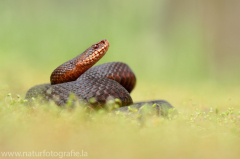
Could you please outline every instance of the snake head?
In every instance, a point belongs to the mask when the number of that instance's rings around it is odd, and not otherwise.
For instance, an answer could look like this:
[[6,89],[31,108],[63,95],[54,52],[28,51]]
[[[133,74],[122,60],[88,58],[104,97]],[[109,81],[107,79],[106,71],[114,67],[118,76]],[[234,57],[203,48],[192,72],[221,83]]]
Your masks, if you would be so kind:
[[109,43],[107,39],[104,39],[95,44],[94,44],[81,54],[76,57],[75,58],[68,61],[56,68],[51,75],[50,80],[52,85],[53,84],[63,83],[67,82],[74,81],[86,71],[91,67],[105,55],[109,47]]
[[76,65],[83,67],[90,65],[92,66],[93,65],[105,55],[109,47],[109,43],[107,39],[105,39],[98,42],[99,43],[94,44],[90,47],[83,53],[80,55],[82,55]]

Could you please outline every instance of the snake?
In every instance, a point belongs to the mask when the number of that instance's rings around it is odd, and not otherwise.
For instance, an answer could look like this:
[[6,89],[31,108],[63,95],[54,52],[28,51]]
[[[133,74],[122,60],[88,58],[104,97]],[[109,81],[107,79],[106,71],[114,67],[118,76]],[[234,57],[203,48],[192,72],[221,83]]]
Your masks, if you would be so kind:
[[32,99],[40,98],[41,101],[44,102],[54,101],[56,105],[60,106],[64,106],[69,100],[72,93],[81,102],[89,105],[93,108],[104,108],[109,99],[118,99],[117,102],[120,108],[115,109],[121,111],[129,111],[129,108],[133,108],[140,109],[144,105],[149,105],[158,104],[154,109],[158,110],[164,107],[165,108],[170,109],[174,108],[171,104],[164,100],[157,100],[144,102],[140,102],[134,103],[130,95],[136,84],[136,77],[134,73],[130,67],[126,64],[122,62],[115,62],[105,63],[97,66],[91,67],[96,63],[105,55],[109,48],[109,42],[106,38],[96,43],[91,46],[82,53],[76,57],[64,63],[56,68],[52,73],[50,77],[50,84],[45,84],[37,85],[29,89],[26,94],[25,99],[27,99],[28,105],[32,105],[34,100]]

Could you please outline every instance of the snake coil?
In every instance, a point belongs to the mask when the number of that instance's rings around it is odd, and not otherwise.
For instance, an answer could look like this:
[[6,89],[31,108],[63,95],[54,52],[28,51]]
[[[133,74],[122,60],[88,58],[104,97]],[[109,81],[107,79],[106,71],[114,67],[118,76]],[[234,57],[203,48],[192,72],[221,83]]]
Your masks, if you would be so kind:
[[[122,111],[127,111],[129,106],[139,109],[142,105],[147,104],[152,105],[157,104],[156,110],[164,106],[164,107],[168,109],[173,107],[167,102],[163,100],[158,100],[146,102],[141,102],[133,104],[132,98],[129,93],[133,90],[136,84],[136,77],[134,73],[128,65],[124,63],[120,62],[115,62],[107,63],[93,67],[92,66],[104,56],[108,50],[109,46],[108,40],[104,39],[95,44],[94,44],[81,54],[74,58],[64,63],[55,69],[52,73],[50,78],[51,84],[44,84],[35,86],[29,89],[26,95],[25,99],[27,99],[29,104],[32,104],[32,98],[37,98],[41,97],[41,101],[48,101],[53,100],[57,105],[61,106],[66,104],[69,98],[69,94],[73,94],[81,101],[91,105],[93,107],[104,107],[109,97],[117,98],[121,100],[119,104],[120,108],[117,110]],[[94,102],[89,102],[94,98]]]

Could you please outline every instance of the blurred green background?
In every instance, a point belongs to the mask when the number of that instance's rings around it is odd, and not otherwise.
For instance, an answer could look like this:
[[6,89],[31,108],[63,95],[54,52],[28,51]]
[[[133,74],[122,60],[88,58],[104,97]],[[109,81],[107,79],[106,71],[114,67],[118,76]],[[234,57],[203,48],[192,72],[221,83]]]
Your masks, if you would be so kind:
[[97,64],[116,61],[120,61],[126,63],[133,69],[136,74],[138,82],[137,88],[145,84],[146,88],[149,83],[159,85],[167,84],[173,87],[177,85],[199,85],[207,83],[219,83],[228,84],[237,83],[240,76],[239,58],[240,54],[240,28],[239,13],[240,1],[227,1],[221,0],[217,1],[201,0],[194,1],[188,0],[181,1],[175,0],[150,0],[146,1],[128,0],[107,0],[103,1],[93,0],[66,0],[43,0],[39,1],[35,0],[0,0],[0,83],[1,89],[16,94],[24,95],[29,88],[34,85],[44,83],[49,83],[50,74],[59,65],[85,51],[88,47],[102,39],[108,39],[110,43],[110,47],[108,52]]

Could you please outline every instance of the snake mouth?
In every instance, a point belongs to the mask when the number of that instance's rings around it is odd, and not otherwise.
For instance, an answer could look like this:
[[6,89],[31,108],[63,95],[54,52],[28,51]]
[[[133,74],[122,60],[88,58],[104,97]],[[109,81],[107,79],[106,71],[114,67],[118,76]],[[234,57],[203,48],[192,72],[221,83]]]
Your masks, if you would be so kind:
[[81,64],[85,65],[92,64],[92,65],[94,64],[105,55],[108,50],[109,46],[109,43],[107,39],[104,39],[98,42],[99,43],[94,44],[87,50],[85,58],[81,61]]

